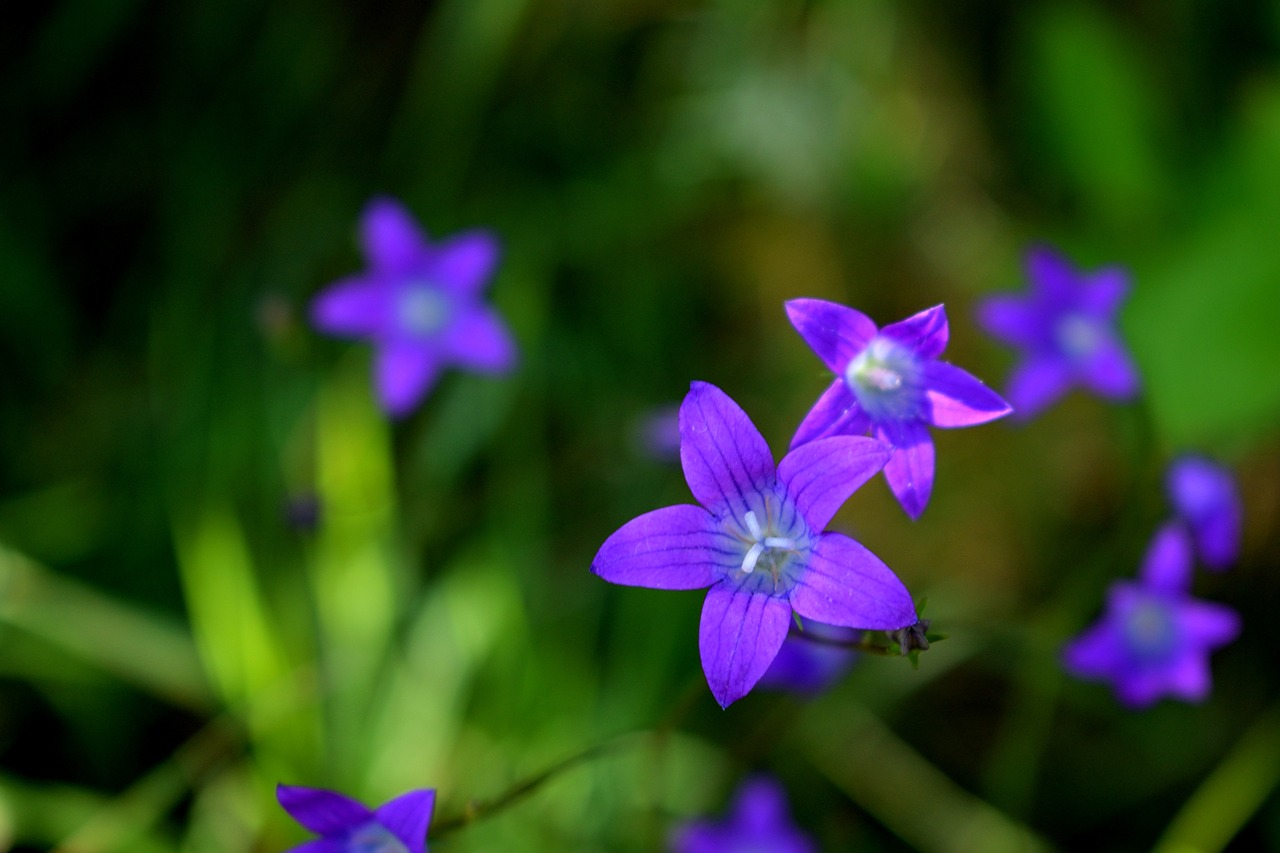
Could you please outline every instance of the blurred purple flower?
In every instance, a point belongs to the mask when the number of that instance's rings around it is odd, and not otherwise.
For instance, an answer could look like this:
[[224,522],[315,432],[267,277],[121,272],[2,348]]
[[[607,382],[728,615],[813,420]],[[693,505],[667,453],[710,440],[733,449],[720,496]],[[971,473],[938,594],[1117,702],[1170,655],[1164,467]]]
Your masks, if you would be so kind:
[[1158,530],[1145,557],[1138,582],[1115,582],[1109,591],[1107,612],[1102,619],[1065,647],[1062,660],[1068,672],[1083,679],[1110,681],[1119,700],[1132,707],[1146,707],[1166,695],[1194,702],[1207,698],[1211,685],[1208,658],[1210,651],[1233,640],[1239,632],[1238,614],[1223,605],[1199,601],[1188,596],[1192,564],[1191,542],[1184,526],[1172,521]]
[[789,301],[785,306],[793,326],[826,365],[836,373],[836,379],[808,413],[792,440],[792,449],[822,437],[871,433],[896,449],[883,471],[891,490],[908,515],[917,519],[928,504],[934,480],[934,446],[928,427],[969,427],[1009,414],[1009,404],[968,372],[938,360],[948,341],[948,324],[943,306],[937,306],[880,329],[862,313],[841,305],[812,298]]
[[400,796],[372,811],[356,800],[337,792],[309,787],[277,785],[277,798],[283,808],[302,826],[322,837],[292,848],[291,853],[425,853],[427,831],[435,799],[435,791],[427,789],[414,790]]
[[792,825],[785,794],[779,783],[767,777],[758,775],[745,780],[736,793],[729,817],[722,822],[716,823],[706,820],[691,821],[678,828],[671,837],[670,846],[671,853],[787,853],[816,853],[817,848],[808,836]]
[[1174,462],[1168,470],[1166,483],[1170,499],[1178,515],[1190,526],[1198,552],[1208,566],[1219,570],[1227,568],[1236,561],[1239,553],[1242,522],[1242,506],[1233,474],[1228,468],[1203,457],[1187,456]]
[[709,588],[702,611],[699,642],[702,664],[711,691],[722,708],[745,695],[757,683],[782,646],[794,611],[803,617],[834,625],[887,630],[913,624],[916,618],[910,594],[887,566],[852,538],[822,529],[856,488],[879,471],[891,454],[888,447],[869,438],[833,437],[812,442],[789,452],[776,467],[767,444],[742,409],[716,386],[694,382],[680,409],[681,459],[686,481],[701,506],[679,505],[656,510],[629,521],[604,542],[592,563],[592,572],[613,583],[671,590]]
[[679,460],[680,447],[679,418],[679,406],[671,405],[652,410],[640,419],[635,429],[635,443],[642,454],[656,461],[670,462]]
[[405,416],[423,399],[445,366],[452,364],[480,372],[501,373],[515,365],[515,346],[502,320],[480,299],[497,263],[499,245],[490,233],[471,230],[432,246],[406,209],[393,199],[382,197],[369,202],[360,219],[361,242],[369,267],[365,273],[338,281],[317,296],[310,307],[315,327],[330,334],[371,340],[375,348],[375,384],[382,407],[393,416]]
[[849,647],[821,641],[856,642],[862,634],[856,629],[827,625],[810,621],[805,623],[803,631],[792,626],[780,650],[759,682],[759,688],[807,694],[816,694],[826,690],[852,667],[857,657],[857,652]]
[[994,337],[1023,351],[1023,361],[1011,376],[1007,393],[1019,419],[1030,419],[1065,395],[1074,384],[1081,384],[1104,398],[1123,400],[1136,396],[1140,383],[1138,373],[1116,332],[1116,314],[1129,289],[1128,272],[1115,266],[1087,274],[1077,273],[1066,259],[1045,246],[1030,249],[1025,262],[1031,285],[1028,295],[997,295],[984,300],[978,307],[977,320]]

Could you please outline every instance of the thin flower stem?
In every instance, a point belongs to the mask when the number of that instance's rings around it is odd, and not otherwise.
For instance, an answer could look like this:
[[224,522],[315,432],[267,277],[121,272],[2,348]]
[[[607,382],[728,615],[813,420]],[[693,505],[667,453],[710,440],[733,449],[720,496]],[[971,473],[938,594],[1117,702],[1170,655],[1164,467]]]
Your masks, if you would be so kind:
[[895,647],[880,645],[863,638],[856,640],[849,640],[820,636],[813,633],[803,631],[789,636],[812,643],[842,648],[869,654],[885,656],[899,656],[899,653]]

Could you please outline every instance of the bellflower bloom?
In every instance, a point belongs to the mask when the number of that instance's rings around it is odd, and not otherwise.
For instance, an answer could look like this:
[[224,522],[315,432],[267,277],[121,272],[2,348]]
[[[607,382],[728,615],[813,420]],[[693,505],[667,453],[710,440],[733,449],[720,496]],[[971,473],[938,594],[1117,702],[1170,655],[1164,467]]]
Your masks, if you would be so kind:
[[292,848],[291,853],[425,853],[427,831],[435,799],[435,791],[426,789],[409,791],[372,811],[354,799],[333,791],[308,787],[277,785],[277,798],[283,808],[304,827],[322,837]]
[[1025,263],[1032,287],[1026,296],[1004,295],[992,296],[979,305],[977,319],[990,335],[1023,351],[1024,360],[1011,376],[1007,394],[1021,420],[1035,416],[1067,393],[1077,383],[1106,398],[1120,400],[1134,398],[1140,385],[1137,371],[1116,332],[1116,314],[1130,287],[1126,270],[1111,266],[1090,274],[1078,274],[1064,258],[1046,247],[1032,248]]
[[792,825],[784,791],[776,781],[764,776],[754,776],[743,782],[737,793],[728,818],[719,824],[704,820],[692,821],[677,829],[671,839],[670,853],[754,853],[761,850],[770,853],[816,853],[817,849],[811,839]]
[[406,415],[423,399],[444,367],[453,364],[471,370],[495,374],[510,370],[515,361],[515,347],[503,322],[480,298],[498,260],[498,246],[491,234],[481,231],[465,232],[432,246],[406,209],[390,198],[377,198],[368,205],[360,220],[360,239],[369,267],[364,273],[338,281],[317,296],[311,306],[312,321],[319,330],[335,335],[372,340],[375,349],[374,366],[376,392],[384,409],[393,416]]
[[593,561],[592,572],[613,583],[671,590],[710,588],[702,610],[699,639],[701,661],[712,693],[723,708],[745,695],[758,682],[784,642],[793,613],[831,625],[887,630],[915,623],[914,603],[904,585],[882,561],[852,538],[823,529],[855,489],[881,469],[892,451],[874,439],[843,436],[821,439],[792,450],[776,465],[765,441],[742,409],[716,386],[695,381],[680,408],[681,460],[686,481],[701,506],[677,505],[652,511],[628,522],[605,541]]
[[1223,605],[1199,601],[1189,596],[1193,550],[1185,528],[1175,521],[1164,526],[1156,534],[1145,557],[1138,582],[1117,582],[1109,590],[1107,611],[1101,620],[1065,647],[1062,658],[1067,671],[1083,679],[1110,681],[1120,701],[1132,707],[1146,707],[1166,695],[1193,702],[1207,698],[1211,685],[1208,658],[1210,651],[1233,640],[1239,632],[1238,614]]
[[795,329],[837,377],[799,426],[791,445],[793,449],[817,438],[871,433],[896,449],[883,471],[891,490],[909,517],[918,518],[929,502],[934,479],[935,455],[929,427],[953,428],[976,425],[1007,415],[1011,408],[1002,398],[969,373],[937,359],[948,343],[948,322],[941,304],[878,330],[874,322],[860,312],[838,304],[814,299],[788,301],[785,308]]
[[1170,499],[1178,515],[1190,526],[1198,553],[1208,566],[1219,570],[1227,568],[1236,561],[1239,553],[1242,522],[1242,506],[1233,475],[1229,469],[1203,457],[1188,456],[1175,461],[1168,470],[1166,483]]
[[780,650],[759,683],[759,688],[815,695],[824,691],[844,675],[853,666],[858,653],[850,647],[820,641],[825,639],[843,642],[855,642],[861,637],[861,631],[807,621],[802,632],[793,625]]

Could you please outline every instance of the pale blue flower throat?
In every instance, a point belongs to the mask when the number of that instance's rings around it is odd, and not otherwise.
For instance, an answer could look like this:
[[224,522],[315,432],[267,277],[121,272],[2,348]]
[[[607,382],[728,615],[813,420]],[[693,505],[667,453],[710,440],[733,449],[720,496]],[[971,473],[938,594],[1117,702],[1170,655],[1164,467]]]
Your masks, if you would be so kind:
[[1132,652],[1142,660],[1156,660],[1166,658],[1173,650],[1177,640],[1177,630],[1173,614],[1168,607],[1156,601],[1143,601],[1136,604],[1130,612],[1126,614],[1123,624],[1123,632]]
[[871,417],[908,418],[915,416],[919,407],[918,373],[920,368],[914,353],[904,346],[884,337],[876,337],[858,356],[851,360],[845,372],[845,379],[857,400]]
[[447,297],[437,289],[427,284],[414,284],[404,290],[399,299],[397,307],[397,318],[402,329],[409,334],[419,337],[428,337],[436,334],[446,327],[451,317],[452,307]]
[[1098,324],[1087,317],[1072,312],[1063,317],[1054,327],[1054,338],[1060,348],[1068,357],[1078,360],[1087,358],[1093,354],[1102,342],[1102,337],[1098,328]]

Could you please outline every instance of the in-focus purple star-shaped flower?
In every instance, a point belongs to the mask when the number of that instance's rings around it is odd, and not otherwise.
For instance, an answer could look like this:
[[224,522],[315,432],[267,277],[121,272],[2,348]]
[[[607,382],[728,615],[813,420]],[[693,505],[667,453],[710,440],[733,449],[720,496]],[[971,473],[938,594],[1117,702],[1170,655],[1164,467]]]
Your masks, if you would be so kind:
[[721,390],[706,383],[694,382],[680,409],[681,459],[686,482],[701,505],[678,505],[655,510],[628,522],[605,541],[593,561],[592,571],[611,583],[681,591],[709,587],[702,611],[699,641],[702,664],[711,692],[723,708],[745,695],[757,683],[782,646],[794,611],[803,617],[832,625],[887,630],[913,624],[917,619],[909,592],[887,566],[854,539],[823,529],[855,489],[881,469],[892,451],[874,439],[843,436],[821,439],[792,450],[775,466],[769,448],[744,411]]
[[290,853],[425,853],[427,832],[435,799],[435,791],[427,789],[410,791],[373,810],[354,799],[330,790],[297,786],[277,785],[277,798],[283,808],[304,827],[321,837],[292,848]]
[[816,853],[817,848],[810,838],[791,823],[785,792],[777,782],[767,777],[758,775],[746,779],[736,793],[729,815],[723,822],[696,820],[679,827],[670,839],[670,853]]
[[802,630],[793,625],[779,652],[759,682],[759,688],[813,695],[823,692],[850,670],[857,658],[857,651],[841,643],[854,643],[862,636],[859,630],[807,621]]
[[1230,567],[1239,557],[1243,511],[1234,476],[1228,468],[1200,456],[1186,456],[1175,461],[1168,469],[1166,483],[1169,496],[1176,513],[1189,525],[1200,557],[1211,568],[1221,570]]
[[375,387],[382,406],[391,416],[405,416],[422,400],[445,366],[454,365],[479,372],[502,373],[514,366],[516,349],[503,321],[480,299],[498,261],[498,244],[492,235],[483,231],[465,232],[432,246],[406,209],[393,199],[383,197],[372,200],[360,218],[360,239],[369,268],[362,274],[336,282],[316,297],[311,306],[312,321],[319,330],[335,335],[372,340],[375,348]]
[[1116,333],[1116,314],[1130,287],[1127,271],[1114,266],[1086,274],[1078,273],[1067,260],[1047,247],[1035,247],[1027,253],[1026,266],[1031,286],[1028,295],[996,295],[978,305],[977,320],[992,336],[1023,351],[1023,359],[1010,378],[1007,395],[1020,419],[1030,419],[1061,398],[1075,385],[1082,385],[1106,399],[1129,400],[1138,393],[1140,382],[1136,368]]
[[1192,565],[1191,543],[1185,528],[1176,521],[1161,527],[1150,545],[1137,582],[1119,582],[1111,585],[1105,616],[1064,648],[1063,663],[1067,671],[1083,679],[1109,681],[1121,702],[1134,708],[1148,706],[1166,695],[1192,702],[1206,699],[1212,687],[1207,655],[1214,649],[1233,640],[1239,632],[1239,617],[1227,606],[1196,600],[1188,594]]
[[893,493],[908,515],[917,519],[928,504],[934,480],[935,454],[929,427],[955,428],[982,424],[1010,413],[1010,407],[1002,398],[968,372],[937,359],[947,345],[949,333],[944,307],[940,305],[878,330],[874,322],[860,312],[838,304],[814,299],[796,299],[785,304],[793,326],[837,377],[803,420],[793,439],[792,448],[827,436],[871,434],[896,448],[883,473]]

